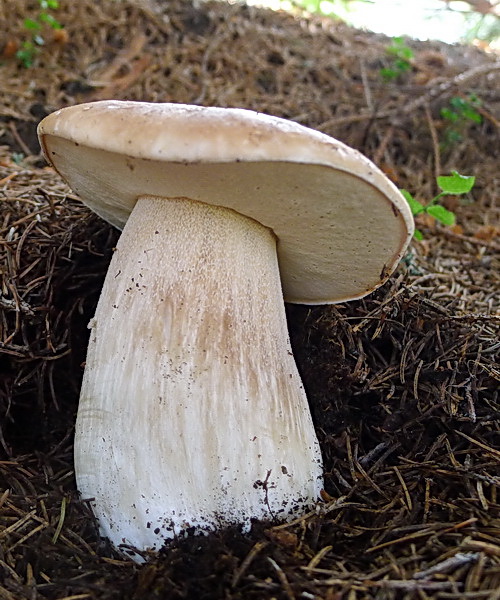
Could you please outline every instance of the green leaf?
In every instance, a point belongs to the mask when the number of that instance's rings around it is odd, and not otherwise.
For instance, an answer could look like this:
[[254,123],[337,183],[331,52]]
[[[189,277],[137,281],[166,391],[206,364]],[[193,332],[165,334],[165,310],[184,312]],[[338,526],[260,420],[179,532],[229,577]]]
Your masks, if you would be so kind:
[[450,105],[454,108],[461,112],[466,104],[467,106],[467,101],[458,96],[457,96],[450,98]]
[[386,47],[386,52],[391,55],[398,56],[399,49],[397,46],[393,45]]
[[402,46],[399,50],[398,55],[399,57],[408,61],[412,59],[413,59],[414,55],[413,51],[408,47],[406,46]]
[[414,58],[414,54],[412,50],[405,42],[404,37],[394,37],[390,46],[386,49],[388,53],[408,62],[410,60]]
[[387,81],[388,81],[392,80],[398,77],[398,73],[393,69],[389,68],[382,68],[380,69],[380,73],[381,77]]
[[457,113],[449,108],[443,107],[440,111],[441,117],[453,123],[457,121],[459,117]]
[[425,206],[421,203],[415,199],[413,197],[406,189],[399,190],[406,200],[412,212],[412,215],[415,216],[422,213],[426,211]]
[[32,66],[36,55],[38,50],[34,43],[30,40],[23,42],[21,47],[16,53],[16,57],[26,69]]
[[471,93],[468,98],[469,102],[474,106],[479,106],[481,105],[481,101],[479,97],[474,93]]
[[21,63],[25,68],[31,67],[34,61],[35,53],[33,49],[21,49],[16,52],[16,57]]
[[52,27],[54,29],[61,29],[62,27],[55,17],[48,13],[41,13],[40,15],[40,19],[41,21],[46,23]]
[[32,19],[26,18],[28,19],[24,19],[23,24],[24,28],[29,30],[33,30],[36,31],[40,29],[40,24],[39,22]]
[[450,226],[455,224],[455,217],[454,213],[448,210],[440,205],[435,205],[426,207],[426,212],[440,222],[445,225]]
[[456,119],[460,118],[464,120],[470,120],[476,123],[482,123],[482,117],[475,108],[481,104],[480,100],[474,95],[470,95],[468,99],[462,98],[458,96],[452,97],[448,103],[453,107],[453,111],[456,115]]
[[414,232],[414,238],[420,241],[424,239],[423,233],[419,229],[415,229]]
[[400,71],[400,73],[403,73],[409,70],[411,67],[410,63],[404,59],[399,58],[394,62],[396,69]]
[[455,129],[449,128],[451,129],[446,130],[445,133],[445,143],[448,144],[453,144],[457,143],[463,139],[462,134],[461,136],[460,132]]
[[437,177],[437,182],[438,186],[444,193],[449,194],[458,195],[467,193],[471,190],[475,183],[475,176],[465,176],[461,175],[456,171],[452,171],[452,176],[441,176]]
[[14,162],[19,165],[24,160],[25,156],[22,152],[16,153],[18,152],[13,152],[11,156],[12,156],[13,163]]
[[462,112],[463,112],[464,117],[476,123],[481,123],[482,121],[482,116],[471,106],[465,106]]

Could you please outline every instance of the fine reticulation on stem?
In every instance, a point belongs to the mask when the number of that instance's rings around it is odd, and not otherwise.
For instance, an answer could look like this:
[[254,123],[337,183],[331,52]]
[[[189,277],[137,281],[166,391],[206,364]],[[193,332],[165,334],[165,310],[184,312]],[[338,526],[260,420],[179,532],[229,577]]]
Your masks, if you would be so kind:
[[124,542],[140,549],[161,547],[163,541],[186,530],[200,532],[235,523],[248,527],[251,519],[273,518],[284,519],[300,513],[316,501],[322,484],[321,457],[304,392],[289,343],[273,232],[258,223],[231,210],[182,198],[168,199],[148,196],[139,199],[119,241],[106,278],[92,327],[76,430],[75,461],[78,486],[84,498],[94,498],[92,504],[102,530],[116,546]]

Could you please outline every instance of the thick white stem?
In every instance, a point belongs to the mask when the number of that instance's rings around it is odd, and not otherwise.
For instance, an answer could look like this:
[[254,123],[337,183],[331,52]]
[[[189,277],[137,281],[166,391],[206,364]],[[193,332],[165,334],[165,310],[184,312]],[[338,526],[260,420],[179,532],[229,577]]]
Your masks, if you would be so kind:
[[83,498],[93,498],[92,504],[104,535],[116,545],[125,543],[141,549],[160,547],[165,540],[188,529],[199,532],[239,523],[248,528],[252,519],[285,519],[301,513],[316,501],[322,484],[321,458],[303,387],[293,358],[287,331],[274,236],[266,227],[231,210],[181,198],[142,197],[138,202],[118,242],[91,327],[91,335],[76,427],[75,460],[77,483]]

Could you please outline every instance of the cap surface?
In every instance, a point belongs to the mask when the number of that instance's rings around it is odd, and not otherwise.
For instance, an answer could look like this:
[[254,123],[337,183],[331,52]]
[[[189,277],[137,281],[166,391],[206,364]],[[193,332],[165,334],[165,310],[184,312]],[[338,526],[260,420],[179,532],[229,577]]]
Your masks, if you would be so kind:
[[326,135],[293,122],[243,109],[204,107],[167,103],[161,104],[119,101],[100,101],[61,109],[43,119],[38,128],[40,142],[46,158],[88,206],[103,218],[119,228],[123,227],[139,196],[184,197],[229,208],[254,219],[273,230],[278,239],[277,248],[285,301],[309,304],[326,304],[363,297],[384,282],[399,262],[413,234],[413,219],[406,201],[397,189],[373,163],[357,151]]

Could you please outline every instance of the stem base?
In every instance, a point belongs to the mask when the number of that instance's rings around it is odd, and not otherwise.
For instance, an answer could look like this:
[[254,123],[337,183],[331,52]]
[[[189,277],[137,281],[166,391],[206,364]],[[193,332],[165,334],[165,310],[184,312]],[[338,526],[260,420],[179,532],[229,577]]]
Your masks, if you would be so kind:
[[203,532],[236,523],[248,528],[252,519],[285,519],[301,513],[317,500],[322,484],[321,458],[303,387],[293,358],[287,331],[274,236],[266,227],[231,210],[182,198],[141,197],[126,225],[113,256],[92,325],[76,429],[75,464],[78,487],[84,498],[94,498],[92,504],[103,533],[116,545],[125,543],[140,549],[159,548],[165,540],[186,531]]

